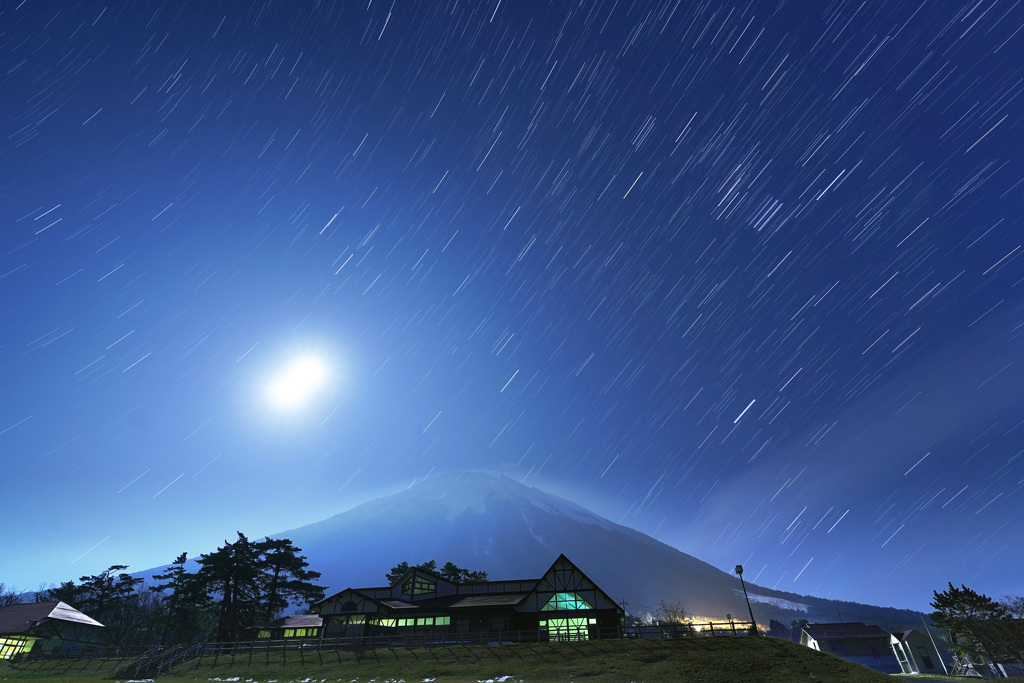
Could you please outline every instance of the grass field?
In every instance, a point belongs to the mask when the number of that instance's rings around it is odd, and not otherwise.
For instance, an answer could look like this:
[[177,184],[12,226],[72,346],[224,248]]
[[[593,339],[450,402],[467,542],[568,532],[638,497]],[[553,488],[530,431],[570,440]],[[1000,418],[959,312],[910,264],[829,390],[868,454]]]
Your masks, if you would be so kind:
[[[897,679],[781,639],[766,638],[692,638],[672,640],[612,640],[566,643],[384,649],[356,654],[350,651],[304,653],[304,663],[292,652],[284,663],[276,653],[269,661],[231,661],[222,655],[214,666],[212,658],[187,662],[160,677],[160,683],[237,679],[240,683],[335,682],[379,683],[416,682],[456,683],[503,680],[507,683],[585,682],[590,683],[734,682],[834,681],[848,683],[892,682]],[[0,679],[34,679],[34,683],[64,681],[109,680],[111,670],[95,660],[93,666],[71,667],[59,662],[18,666],[0,662]]]

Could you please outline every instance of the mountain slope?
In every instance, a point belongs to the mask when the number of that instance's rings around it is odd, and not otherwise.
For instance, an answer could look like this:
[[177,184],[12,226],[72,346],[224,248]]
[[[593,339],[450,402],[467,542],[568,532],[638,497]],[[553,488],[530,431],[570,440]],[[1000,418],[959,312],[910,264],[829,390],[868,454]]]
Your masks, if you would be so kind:
[[[616,600],[627,600],[629,613],[653,612],[660,600],[682,602],[689,614],[719,618],[728,613],[741,620],[747,613],[738,578],[643,534],[610,521],[568,501],[505,477],[478,473],[450,473],[429,479],[399,493],[374,500],[317,523],[274,535],[292,539],[308,558],[312,568],[324,574],[320,582],[334,592],[349,587],[384,585],[384,574],[398,562],[451,561],[467,569],[487,571],[491,579],[535,578],[541,575],[560,552],[565,554]],[[768,615],[787,620],[822,613],[836,614],[836,603],[749,585],[756,618],[767,621]],[[913,621],[915,613],[905,612],[893,621]],[[859,606],[861,615],[870,608]]]

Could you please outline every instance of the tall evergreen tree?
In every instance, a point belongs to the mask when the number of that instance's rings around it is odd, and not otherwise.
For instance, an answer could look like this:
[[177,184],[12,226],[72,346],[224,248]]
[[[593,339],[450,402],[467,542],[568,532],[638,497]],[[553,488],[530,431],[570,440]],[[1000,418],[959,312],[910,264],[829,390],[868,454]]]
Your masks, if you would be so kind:
[[244,534],[238,532],[236,542],[229,542],[212,553],[202,554],[197,562],[201,566],[196,576],[201,591],[215,601],[217,609],[217,625],[214,637],[221,642],[235,641],[240,637],[244,628],[255,624],[259,618],[259,601],[261,593],[261,573],[259,565],[259,549]]
[[163,633],[162,640],[171,644],[188,643],[195,642],[208,633],[211,627],[211,602],[208,596],[202,589],[196,575],[188,572],[185,568],[187,560],[187,553],[181,553],[164,573],[154,574],[153,579],[162,582],[150,587],[149,590],[162,595],[165,609],[163,623]]
[[1001,646],[991,635],[993,630],[987,627],[986,622],[1008,619],[1009,615],[1005,607],[988,596],[977,592],[963,585],[959,588],[954,587],[949,581],[947,590],[942,592],[934,591],[934,598],[930,605],[936,610],[930,616],[935,625],[950,632],[953,651],[961,655],[980,656],[990,661],[1001,655]]
[[324,598],[325,589],[313,583],[322,575],[318,572],[309,570],[305,556],[299,555],[300,549],[295,547],[290,539],[272,539],[268,537],[256,545],[261,556],[260,565],[264,578],[262,602],[262,620],[270,621],[277,617],[290,605],[309,605]]
[[195,577],[195,595],[206,595],[214,604],[216,611],[215,638],[221,642],[235,641],[246,636],[245,629],[273,619],[289,606],[312,602],[321,599],[325,589],[312,583],[321,575],[308,569],[308,563],[289,539],[267,539],[254,543],[239,531],[235,542],[225,542],[224,546],[211,553],[201,555],[197,563],[201,566]]
[[78,608],[85,613],[102,622],[109,619],[113,612],[117,610],[119,604],[129,598],[139,584],[143,584],[143,579],[137,579],[122,570],[128,569],[128,565],[113,565],[99,574],[80,577],[82,594]]
[[410,567],[407,561],[404,561],[391,568],[391,570],[384,576],[389,585],[393,584],[405,574]]
[[62,601],[74,607],[78,608],[81,603],[83,595],[83,589],[72,581],[65,581],[56,586],[50,586],[46,588],[42,588],[36,592],[35,602],[57,602]]

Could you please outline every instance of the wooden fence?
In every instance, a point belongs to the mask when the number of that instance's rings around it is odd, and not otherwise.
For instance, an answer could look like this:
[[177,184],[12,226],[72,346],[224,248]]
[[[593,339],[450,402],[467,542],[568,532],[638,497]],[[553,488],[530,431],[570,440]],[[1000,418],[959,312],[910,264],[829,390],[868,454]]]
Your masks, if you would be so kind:
[[445,631],[394,632],[358,637],[321,638],[296,638],[199,644],[166,648],[140,647],[111,650],[93,655],[22,655],[11,662],[12,667],[25,673],[46,671],[54,675],[78,675],[91,674],[96,677],[125,678],[154,678],[181,664],[190,669],[278,664],[324,664],[354,658],[375,657],[374,652],[406,648],[437,648],[482,645],[498,646],[518,643],[577,642],[590,639],[615,640],[741,636],[755,634],[750,622],[728,621],[601,629],[590,629],[554,635],[545,630],[475,632],[453,633]]
[[306,664],[340,660],[344,653],[357,653],[398,648],[441,647],[472,645],[504,645],[521,643],[564,642],[594,639],[642,638],[647,639],[741,636],[756,634],[751,622],[728,621],[656,626],[643,626],[624,629],[615,628],[571,633],[553,637],[546,630],[474,632],[457,633],[428,631],[339,638],[297,638],[205,644],[192,655],[193,668],[261,664],[273,662]]

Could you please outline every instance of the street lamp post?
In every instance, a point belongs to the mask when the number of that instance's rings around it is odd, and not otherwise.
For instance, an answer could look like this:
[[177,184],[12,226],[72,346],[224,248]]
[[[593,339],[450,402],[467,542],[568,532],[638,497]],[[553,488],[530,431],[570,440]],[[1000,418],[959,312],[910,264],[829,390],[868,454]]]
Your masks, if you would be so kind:
[[739,564],[735,566],[735,571],[740,579],[747,605],[752,625],[752,633],[757,634],[757,627],[750,604],[749,599],[743,578],[743,566]]

